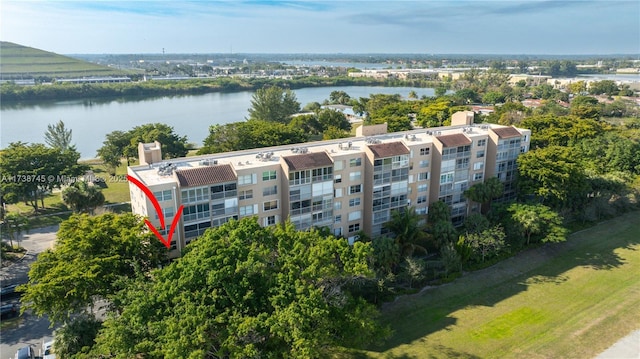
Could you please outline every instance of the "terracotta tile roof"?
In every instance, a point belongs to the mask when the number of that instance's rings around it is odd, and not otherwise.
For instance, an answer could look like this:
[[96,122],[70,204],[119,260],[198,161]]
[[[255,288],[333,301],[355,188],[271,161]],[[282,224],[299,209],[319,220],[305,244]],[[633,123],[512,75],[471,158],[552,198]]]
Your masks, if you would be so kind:
[[333,166],[333,163],[330,157],[324,152],[318,152],[314,153],[310,153],[297,155],[287,156],[282,156],[287,165],[290,170],[301,170],[324,167]]
[[408,154],[410,153],[409,149],[400,142],[388,142],[390,143],[375,144],[371,144],[367,145],[374,155],[375,158],[385,158],[399,155]]
[[463,134],[450,134],[452,135],[437,136],[436,138],[442,143],[444,147],[457,147],[466,145],[470,145],[472,142],[468,137]]
[[237,177],[232,169],[231,165],[225,164],[222,165],[206,166],[189,169],[175,171],[176,176],[181,187],[191,187],[202,186],[210,184],[223,182],[236,181]]
[[501,128],[492,128],[491,130],[498,135],[498,137],[502,139],[522,136],[522,135],[516,128],[512,127],[505,127]]

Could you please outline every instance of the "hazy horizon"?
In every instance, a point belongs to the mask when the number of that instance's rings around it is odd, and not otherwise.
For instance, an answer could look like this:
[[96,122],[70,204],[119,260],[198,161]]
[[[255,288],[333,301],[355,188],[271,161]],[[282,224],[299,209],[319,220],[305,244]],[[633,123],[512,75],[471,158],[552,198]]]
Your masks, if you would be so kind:
[[61,54],[162,54],[163,50],[168,54],[343,54],[504,55],[540,56],[633,55],[640,53],[640,2],[635,0],[608,1],[598,0],[540,1],[372,1],[85,1],[41,0],[29,1],[1,0],[0,27],[2,40]]

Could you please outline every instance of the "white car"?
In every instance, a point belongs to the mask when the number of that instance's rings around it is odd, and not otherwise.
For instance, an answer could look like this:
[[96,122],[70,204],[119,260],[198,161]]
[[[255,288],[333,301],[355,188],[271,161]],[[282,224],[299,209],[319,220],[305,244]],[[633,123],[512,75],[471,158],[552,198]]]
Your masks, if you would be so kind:
[[43,351],[42,355],[43,355],[42,359],[54,359],[56,358],[56,354],[53,353],[53,341],[50,341],[43,344]]

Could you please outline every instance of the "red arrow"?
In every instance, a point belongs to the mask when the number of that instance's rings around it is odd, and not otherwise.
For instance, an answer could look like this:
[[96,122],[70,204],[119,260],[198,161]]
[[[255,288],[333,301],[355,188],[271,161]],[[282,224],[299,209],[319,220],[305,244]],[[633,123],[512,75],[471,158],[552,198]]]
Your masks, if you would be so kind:
[[[143,191],[152,203],[160,220],[160,224],[161,228],[165,229],[165,221],[164,214],[159,203],[159,202],[151,190],[145,185],[134,177],[127,175],[127,179]],[[166,239],[161,235],[157,228],[154,227],[148,219],[145,219],[145,223],[149,228],[164,245],[169,249],[171,245],[171,239],[183,210],[183,204],[178,209],[172,221],[168,235],[168,238]]]

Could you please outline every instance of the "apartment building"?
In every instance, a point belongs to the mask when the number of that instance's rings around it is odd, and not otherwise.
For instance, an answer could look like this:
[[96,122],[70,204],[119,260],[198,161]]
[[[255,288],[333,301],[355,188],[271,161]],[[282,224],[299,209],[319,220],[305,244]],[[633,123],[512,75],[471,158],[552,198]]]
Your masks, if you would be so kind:
[[[453,116],[452,126],[383,134],[379,126],[372,131],[363,130],[358,133],[375,133],[375,135],[215,154],[210,155],[162,160],[159,143],[139,144],[140,165],[128,167],[128,174],[145,184],[157,196],[167,221],[163,234],[167,232],[171,221],[179,206],[185,207],[172,242],[172,256],[178,256],[181,249],[208,229],[232,220],[256,215],[263,226],[275,225],[288,219],[300,230],[316,227],[328,227],[334,235],[354,240],[360,230],[374,237],[386,233],[384,225],[391,217],[391,212],[413,206],[418,214],[427,214],[430,202],[443,201],[451,207],[453,223],[461,223],[468,214],[479,210],[479,206],[466,200],[463,193],[468,187],[497,175],[505,184],[507,196],[514,196],[515,158],[529,149],[530,130],[490,124],[472,124],[472,113],[462,112]],[[130,183],[130,192],[133,213],[148,217],[158,228],[159,220],[152,203],[139,188]]]

